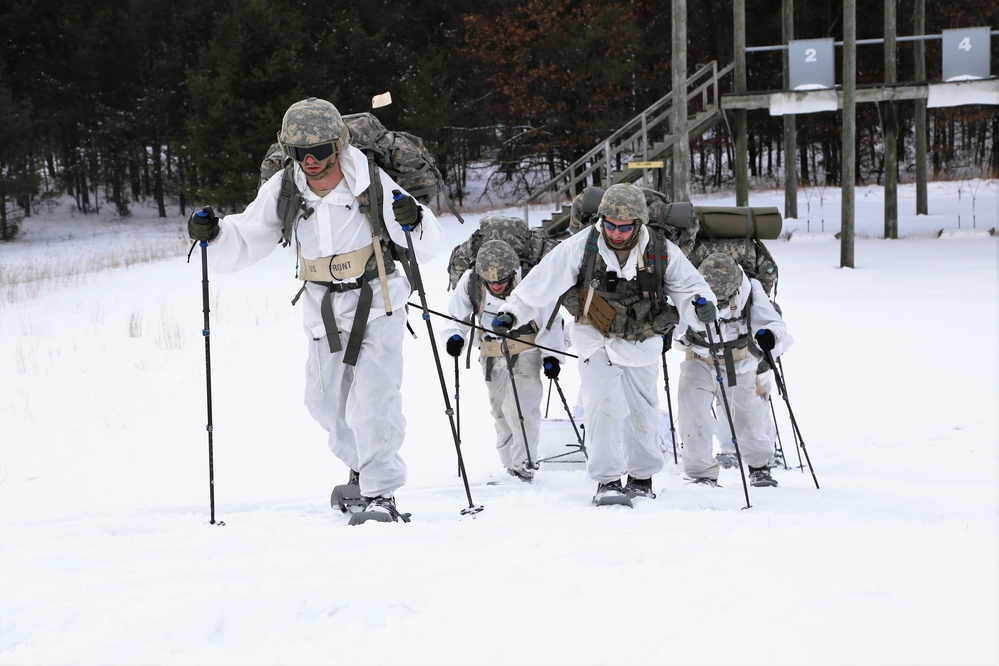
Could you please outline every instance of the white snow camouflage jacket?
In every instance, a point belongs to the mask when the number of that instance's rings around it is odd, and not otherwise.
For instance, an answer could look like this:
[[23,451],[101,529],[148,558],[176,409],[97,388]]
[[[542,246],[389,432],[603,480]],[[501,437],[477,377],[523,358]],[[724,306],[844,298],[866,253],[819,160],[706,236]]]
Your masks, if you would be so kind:
[[[518,323],[532,320],[540,310],[577,283],[589,233],[577,233],[559,244],[544,258],[512,292],[500,309],[513,315]],[[606,337],[595,327],[589,324],[573,323],[570,329],[570,339],[581,360],[586,360],[600,348],[605,348],[610,362],[624,366],[644,366],[658,362],[662,349],[662,339],[655,337],[642,341],[628,341],[613,335]],[[715,298],[704,279],[684,256],[677,246],[667,240],[668,261],[664,273],[664,282],[669,299],[677,308],[681,322],[685,322],[695,330],[703,330],[703,324],[697,319],[692,302],[697,295],[714,302]],[[616,254],[606,244],[602,234],[598,235],[598,251],[610,270],[616,269],[621,280],[631,280],[637,276],[637,254],[644,251],[650,239],[648,230],[644,225],[640,229],[641,236],[636,247],[632,248],[624,265],[619,264]]]
[[[296,163],[294,170],[296,186],[302,191],[307,205],[315,209],[313,214],[298,223],[297,236],[303,257],[313,259],[341,254],[364,248],[372,243],[371,225],[359,209],[357,196],[365,192],[370,182],[367,158],[355,146],[348,146],[338,157],[344,176],[338,187],[322,198],[308,188],[304,174]],[[220,220],[220,234],[210,243],[209,260],[212,269],[225,273],[241,270],[268,256],[281,242],[282,225],[276,207],[282,176],[281,171],[262,186],[257,196],[242,213],[228,215]],[[440,223],[429,208],[422,206],[422,221],[411,233],[418,261],[424,264],[439,253],[442,232]],[[320,303],[326,288],[319,284],[308,281],[302,298],[304,305],[304,325],[310,337],[317,339],[326,334],[320,311]],[[395,219],[392,207],[392,190],[405,191],[379,168],[383,194],[382,206],[386,229],[393,241],[405,248],[407,244],[405,233]],[[332,303],[338,328],[342,331],[351,331],[360,289],[333,295]],[[411,293],[411,287],[404,271],[398,268],[387,276],[390,301],[393,311],[403,311]],[[376,279],[370,283],[373,291],[368,321],[385,314],[381,281]]]
[[[555,303],[553,302],[540,309],[533,321],[538,329],[535,343],[546,348],[541,350],[542,357],[553,356],[563,365],[565,361],[566,337],[561,314],[557,314],[549,331],[546,327]],[[448,314],[456,319],[467,321],[479,313],[473,313],[473,305],[468,293],[468,284],[471,279],[474,269],[470,269],[463,274],[449,300]],[[506,300],[493,294],[486,288],[485,304],[479,325],[486,330],[491,330],[493,320]],[[470,326],[451,321],[442,330],[440,337],[444,341],[456,334],[462,337],[467,343],[470,336]],[[521,270],[517,268],[516,279],[520,280]],[[474,338],[478,341],[480,331],[475,331]]]
[[[742,283],[732,300],[735,308],[733,312],[731,305],[719,308],[718,315],[719,321],[727,319],[740,319],[752,294],[752,300],[748,313],[748,328],[746,322],[739,321],[720,323],[721,341],[735,340],[739,335],[748,334],[752,339],[749,343],[753,349],[749,356],[735,361],[735,370],[737,374],[755,371],[763,355],[755,341],[755,334],[762,329],[770,329],[775,337],[775,346],[771,353],[775,359],[786,351],[793,343],[793,339],[788,333],[786,325],[781,316],[776,310],[759,281],[747,277],[743,271]],[[674,334],[674,339],[679,350],[684,351],[690,349],[703,358],[710,358],[710,352],[706,346],[691,343],[685,335],[686,327],[678,326]],[[716,336],[715,343],[720,342],[712,326],[712,335]]]

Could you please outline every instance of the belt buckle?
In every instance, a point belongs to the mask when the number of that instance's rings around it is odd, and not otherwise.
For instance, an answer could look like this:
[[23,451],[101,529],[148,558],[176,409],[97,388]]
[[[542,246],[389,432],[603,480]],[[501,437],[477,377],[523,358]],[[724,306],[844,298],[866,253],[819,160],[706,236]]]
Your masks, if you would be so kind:
[[356,280],[348,282],[331,282],[334,291],[340,292],[344,292],[359,288],[360,284]]

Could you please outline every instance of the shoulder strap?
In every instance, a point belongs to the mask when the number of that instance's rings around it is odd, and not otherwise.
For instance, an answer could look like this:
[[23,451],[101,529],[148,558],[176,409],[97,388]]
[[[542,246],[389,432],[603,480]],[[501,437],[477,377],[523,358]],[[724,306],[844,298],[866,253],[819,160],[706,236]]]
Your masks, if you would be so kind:
[[599,254],[597,242],[599,231],[594,225],[584,246],[584,253],[580,268],[580,275],[582,279],[581,285],[585,286],[589,286],[593,278],[594,269],[597,255]]
[[281,243],[284,248],[289,245],[294,234],[294,230],[300,215],[305,219],[313,213],[313,208],[306,208],[305,200],[294,181],[294,164],[290,160],[283,169],[280,192],[277,200],[276,209],[277,214],[282,223],[282,232]]
[[394,260],[400,263],[411,285],[415,289],[415,280],[407,251],[393,243],[385,225],[383,209],[384,194],[375,155],[383,155],[383,151],[371,142],[363,146],[356,146],[366,155],[369,171],[369,188],[358,197],[361,212],[365,214],[368,219],[374,233],[382,242],[382,248],[388,252]]
[[669,259],[666,233],[664,229],[658,226],[649,226],[650,239],[646,249],[646,260],[653,268],[653,274],[655,282],[653,311],[657,312],[666,306],[666,291],[664,281],[665,270]]

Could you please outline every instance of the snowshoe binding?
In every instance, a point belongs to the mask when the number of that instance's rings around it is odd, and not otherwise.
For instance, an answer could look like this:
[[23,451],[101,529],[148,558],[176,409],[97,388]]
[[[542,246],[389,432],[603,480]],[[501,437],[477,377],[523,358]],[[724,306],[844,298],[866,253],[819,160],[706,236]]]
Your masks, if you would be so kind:
[[708,487],[720,487],[716,479],[704,478],[692,478],[688,483],[690,484],[703,486]]
[[778,485],[777,481],[773,479],[770,473],[769,468],[765,467],[755,468],[750,466],[749,471],[749,475],[750,485],[754,487],[775,487]]
[[338,508],[344,513],[354,513],[362,511],[366,507],[366,502],[360,493],[359,480],[359,473],[351,469],[348,483],[335,486],[331,495],[331,508]]
[[594,505],[599,506],[622,505],[632,507],[633,505],[630,497],[626,494],[625,490],[622,486],[620,479],[605,483],[599,483],[595,494],[592,501]]
[[651,499],[655,499],[657,495],[653,492],[652,485],[652,479],[640,479],[634,478],[629,475],[624,490],[625,494],[630,498],[641,497]]
[[400,513],[397,509],[393,497],[373,497],[364,499],[366,503],[363,510],[352,514],[349,521],[349,525],[359,525],[369,521],[382,522],[410,522],[411,513]]
[[532,483],[534,479],[537,467],[524,460],[519,467],[513,468],[506,468],[507,473],[525,483]]

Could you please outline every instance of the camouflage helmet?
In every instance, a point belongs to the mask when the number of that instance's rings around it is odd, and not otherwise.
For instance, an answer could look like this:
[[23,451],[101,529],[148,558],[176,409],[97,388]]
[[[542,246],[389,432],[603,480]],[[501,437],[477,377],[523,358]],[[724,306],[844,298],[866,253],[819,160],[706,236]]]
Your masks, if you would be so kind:
[[498,282],[513,276],[520,265],[519,258],[511,246],[502,240],[489,240],[482,244],[478,251],[475,266],[476,273],[484,280],[488,282]]
[[716,252],[707,256],[698,267],[698,271],[704,278],[719,302],[724,302],[731,298],[740,288],[743,280],[743,272],[732,256],[726,253]]
[[350,131],[339,112],[333,104],[325,100],[311,97],[295,103],[288,108],[283,118],[281,131],[277,135],[278,141],[287,152],[288,146],[307,147],[330,143],[338,150],[350,141]]
[[648,208],[645,196],[641,188],[629,183],[622,183],[610,186],[603,195],[597,210],[598,214],[606,218],[622,220],[636,220],[644,224],[648,222]]

